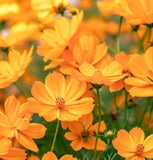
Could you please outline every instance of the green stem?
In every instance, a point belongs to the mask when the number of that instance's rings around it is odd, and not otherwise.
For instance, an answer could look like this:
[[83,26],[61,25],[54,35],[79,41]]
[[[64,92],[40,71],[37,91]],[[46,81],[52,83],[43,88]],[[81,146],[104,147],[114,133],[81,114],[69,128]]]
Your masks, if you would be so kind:
[[127,124],[128,124],[129,116],[128,101],[128,94],[126,90],[125,93],[125,106],[124,119],[124,126],[125,124],[124,128],[126,128]]
[[26,94],[22,88],[21,88],[15,81],[14,84],[24,96],[26,98],[28,98]]
[[144,53],[145,51],[143,45],[144,41],[146,38],[148,34],[149,30],[148,26],[142,38],[140,39],[139,37],[139,52],[141,49]]
[[120,38],[121,26],[123,18],[122,15],[120,18],[119,25],[117,38],[116,42],[117,46],[117,51],[119,54],[120,50]]
[[107,44],[106,44],[108,48],[108,50],[110,50],[114,55],[118,52],[113,49]]
[[138,125],[139,126],[141,127],[142,123],[142,122],[147,111],[148,110],[149,100],[150,99],[146,98],[146,104],[145,109],[142,116]]
[[51,148],[50,152],[51,151],[52,152],[54,148],[55,144],[58,131],[59,127],[59,125],[60,121],[58,119],[57,124],[54,137]]
[[[101,121],[101,106],[100,101],[99,88],[96,88],[98,101],[99,115],[99,121],[98,126],[97,135],[99,134],[100,127]],[[94,149],[94,153],[93,160],[96,160],[97,144],[98,140],[98,136],[97,136],[96,137],[95,145]]]
[[148,125],[149,125],[151,118],[153,110],[153,100],[152,98],[151,105],[150,112],[148,120]]
[[153,28],[148,27],[148,42],[150,42],[151,35],[152,29]]

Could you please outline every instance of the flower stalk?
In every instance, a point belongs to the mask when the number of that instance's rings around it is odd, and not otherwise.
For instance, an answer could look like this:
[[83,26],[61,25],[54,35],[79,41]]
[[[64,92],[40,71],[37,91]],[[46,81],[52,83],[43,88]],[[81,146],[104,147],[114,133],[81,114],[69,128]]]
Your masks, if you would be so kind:
[[51,150],[51,153],[54,149],[55,144],[58,131],[59,127],[59,125],[60,121],[58,119],[57,124],[55,132],[54,137],[51,148],[50,152]]

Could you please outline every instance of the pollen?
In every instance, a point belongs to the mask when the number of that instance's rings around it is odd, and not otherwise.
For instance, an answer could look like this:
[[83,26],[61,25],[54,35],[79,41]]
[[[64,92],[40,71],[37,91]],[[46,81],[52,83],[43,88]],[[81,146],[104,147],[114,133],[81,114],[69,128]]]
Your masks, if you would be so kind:
[[144,145],[142,144],[138,144],[136,148],[136,154],[139,155],[143,153],[144,149]]
[[60,108],[62,108],[65,104],[65,102],[64,98],[60,97],[57,97],[56,100],[56,105]]

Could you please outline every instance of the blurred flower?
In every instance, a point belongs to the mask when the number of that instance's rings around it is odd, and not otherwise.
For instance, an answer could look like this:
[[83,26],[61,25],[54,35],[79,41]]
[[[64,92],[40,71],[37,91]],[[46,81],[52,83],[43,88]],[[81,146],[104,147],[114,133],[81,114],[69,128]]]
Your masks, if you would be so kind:
[[74,79],[70,77],[65,80],[64,76],[62,74],[55,72],[51,73],[45,79],[45,84],[39,81],[36,81],[32,87],[31,91],[34,98],[29,98],[28,100],[29,104],[29,108],[32,112],[37,113],[39,113],[40,116],[45,118],[45,120],[50,121],[57,119],[64,121],[71,121],[76,120],[83,115],[89,113],[93,110],[94,104],[93,105],[94,100],[92,98],[88,97],[82,98],[82,96],[85,92],[87,88],[87,84],[85,82],[81,82]]
[[8,87],[12,83],[18,80],[20,76],[21,77],[24,74],[25,70],[29,64],[32,58],[31,55],[33,50],[33,46],[32,46],[28,54],[27,51],[24,51],[21,55],[18,51],[14,50],[11,50],[8,55],[8,62],[6,61],[0,61],[0,88],[4,88]]
[[153,148],[152,144],[153,140],[153,135],[148,136],[145,140],[145,136],[144,132],[141,128],[135,127],[129,133],[125,130],[122,130],[118,131],[117,136],[112,142],[115,149],[118,150],[118,154],[123,157],[127,159],[125,160],[134,160],[138,159],[141,160],[145,160],[145,156],[147,158],[153,158]]
[[46,129],[43,125],[35,123],[29,123],[31,119],[31,113],[28,109],[28,107],[27,103],[20,105],[19,101],[12,95],[7,98],[5,102],[5,114],[1,112],[0,113],[0,131],[1,129],[0,135],[3,136],[10,138],[12,138],[11,139],[15,137],[20,144],[26,148],[27,148],[30,150],[37,152],[38,150],[38,148],[34,141],[31,139],[33,138],[37,139],[42,138],[45,134]]
[[62,14],[62,16],[67,8],[68,8],[70,0],[38,0],[40,1],[36,0],[31,0],[31,5],[32,9],[36,12],[37,15],[43,23],[48,23],[54,20],[54,17],[58,14]]
[[131,57],[128,63],[128,66],[133,76],[125,79],[125,83],[131,87],[126,90],[133,96],[140,97],[148,97],[153,96],[153,53],[153,47],[149,47],[143,55],[136,54]]
[[11,17],[19,13],[20,9],[19,5],[18,4],[14,2],[10,3],[5,2],[1,2],[0,5],[0,22],[6,20],[11,19],[9,18],[13,18]]
[[152,24],[153,22],[153,8],[152,1],[148,0],[139,0],[135,1],[127,0],[107,0],[103,1],[98,1],[97,4],[99,9],[102,13],[105,12],[109,12],[110,14],[114,14],[122,16],[126,18],[128,22],[134,25],[147,24]]
[[84,9],[86,9],[87,10],[92,8],[94,3],[94,0],[79,0],[78,4],[79,8]]
[[[96,135],[98,128],[98,123],[92,125],[93,121],[93,116],[91,112],[90,114],[86,115],[85,115],[78,120],[79,121],[69,123],[69,128],[70,132],[66,132],[65,137],[67,139],[71,141],[72,141],[71,146],[73,149],[73,150],[77,151],[81,149],[83,147],[89,150],[93,150],[95,146]],[[100,139],[98,139],[97,148],[95,149],[100,150],[105,150],[106,144]],[[101,121],[101,123],[99,133],[103,133],[106,128],[104,121]]]
[[33,40],[34,40],[36,36],[38,40],[39,33],[38,30],[38,26],[36,25],[37,24],[31,23],[28,24],[23,21],[21,21],[12,26],[10,30],[8,35],[5,37],[4,38],[0,37],[0,48],[13,47],[20,44],[24,44],[22,43],[28,40],[28,39]]
[[[44,155],[42,158],[42,160],[58,160],[56,156],[53,152],[48,152],[45,154]],[[66,155],[62,156],[59,160],[77,160],[77,158],[73,158],[73,156],[71,155]]]
[[59,18],[61,19],[56,19],[54,27],[54,29],[48,29],[44,30],[40,38],[42,45],[38,46],[37,51],[38,55],[43,56],[44,56],[44,61],[52,60],[56,58],[59,58],[67,49],[67,48],[72,41],[72,39],[75,34],[79,28],[80,25],[82,21],[83,16],[83,12],[81,11],[78,15],[74,15],[71,20],[67,18],[63,17]]

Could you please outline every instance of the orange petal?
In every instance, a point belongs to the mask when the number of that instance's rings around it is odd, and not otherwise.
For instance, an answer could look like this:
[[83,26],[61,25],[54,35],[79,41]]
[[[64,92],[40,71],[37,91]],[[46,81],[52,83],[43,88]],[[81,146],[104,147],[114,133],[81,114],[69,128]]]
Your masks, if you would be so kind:
[[17,148],[11,148],[7,154],[2,156],[0,156],[0,158],[2,158],[4,160],[25,160],[26,159],[26,155],[25,150]]
[[65,155],[61,157],[60,160],[77,160],[77,158],[73,158],[73,156],[71,155]]
[[42,82],[38,81],[36,81],[33,85],[31,91],[31,92],[35,99],[43,104],[47,104],[50,105],[55,104],[54,100],[53,99],[50,95],[46,89],[44,84]]
[[4,155],[7,154],[10,149],[11,145],[12,145],[12,141],[9,139],[5,138],[1,138],[0,141],[0,145],[1,143],[0,148],[0,155]]
[[52,106],[46,105],[41,104],[33,98],[28,98],[28,106],[29,110],[35,113],[39,113],[44,112],[50,110]]
[[[151,135],[147,137],[144,142],[144,152],[146,152],[153,151],[153,146],[151,145],[153,142],[153,135]],[[153,158],[153,157],[152,156],[152,158]]]
[[81,140],[79,139],[77,139],[73,141],[72,140],[71,144],[70,144],[74,151],[78,151],[83,147],[82,144]]
[[57,118],[62,121],[73,121],[78,119],[81,117],[79,115],[73,114],[66,110],[63,109],[58,111],[61,113],[59,113],[59,117],[57,114]]
[[78,136],[75,135],[71,132],[66,132],[64,136],[67,140],[72,141],[79,138],[78,137]]
[[66,85],[64,76],[60,73],[58,73],[54,71],[51,75],[51,73],[46,77],[45,82],[45,86],[49,94],[56,99],[57,97],[61,97],[64,98],[65,90],[65,85]]
[[11,96],[10,96],[6,99],[5,104],[5,111],[6,115],[11,123],[15,123],[16,117],[17,119],[16,115],[18,111],[18,109],[20,105],[19,101],[16,99],[14,95],[13,95]]
[[55,107],[53,108],[49,109],[51,110],[46,110],[43,112],[39,113],[39,116],[44,118],[45,120],[49,122],[54,120],[57,119],[57,113],[58,109]]
[[[105,121],[101,121],[100,125],[100,129],[99,132],[103,133],[105,131],[106,127],[105,123],[103,122]],[[97,122],[98,123],[94,124],[94,129],[97,133],[99,123]]]
[[44,155],[42,158],[42,160],[58,160],[56,156],[53,152],[48,152],[45,154]]
[[69,111],[70,113],[78,115],[84,115],[89,113],[92,112],[92,111],[94,107],[94,103],[93,105],[94,100],[91,98],[83,98],[81,99],[76,101],[72,103],[67,105],[66,103],[65,109]]
[[130,70],[133,75],[140,78],[149,77],[148,71],[148,67],[143,58],[141,55],[136,54],[134,55],[130,58],[130,59],[128,63],[128,66]]
[[42,125],[37,123],[30,123],[28,129],[23,131],[22,132],[22,133],[31,137],[32,138],[37,139],[41,138],[45,135],[46,129],[47,128]]
[[121,131],[118,131],[117,135],[117,139],[116,137],[112,142],[115,149],[124,151],[125,152],[135,152],[135,146],[132,141],[127,131],[123,130],[119,130]]
[[131,136],[132,140],[135,145],[139,144],[143,144],[145,136],[144,131],[140,128],[137,127],[133,128],[131,131],[130,129],[129,135]]
[[129,93],[130,91],[130,95],[134,97],[136,96],[137,97],[152,97],[153,95],[153,86],[148,86],[144,87],[133,87],[128,90]]
[[87,87],[87,84],[85,82],[77,81],[76,79],[70,78],[67,80],[66,92],[65,90],[65,96],[64,98],[67,103],[70,103],[76,100],[82,96],[85,92]]
[[18,142],[26,148],[32,151],[36,152],[40,151],[39,150],[37,146],[30,136],[26,135],[21,132],[16,132],[15,136]]
[[149,85],[149,83],[141,79],[133,77],[128,77],[130,78],[126,78],[124,82],[128,85],[130,85],[138,87],[144,87]]

